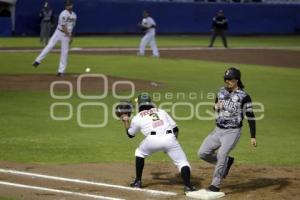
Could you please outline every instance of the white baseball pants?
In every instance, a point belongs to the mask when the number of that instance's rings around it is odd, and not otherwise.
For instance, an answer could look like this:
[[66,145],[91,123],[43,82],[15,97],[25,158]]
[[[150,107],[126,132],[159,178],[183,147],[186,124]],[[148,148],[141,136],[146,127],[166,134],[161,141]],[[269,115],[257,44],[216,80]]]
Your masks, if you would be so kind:
[[136,149],[135,153],[135,157],[136,156],[144,158],[158,151],[162,151],[168,154],[168,155],[176,166],[180,173],[182,167],[187,166],[191,168],[189,163],[187,160],[186,156],[181,147],[174,134],[168,134],[162,133],[164,134],[154,135],[149,135],[141,142],[140,146]]
[[64,73],[67,66],[67,62],[69,47],[70,37],[66,36],[63,32],[57,29],[52,36],[48,44],[47,45],[42,51],[35,61],[39,63],[41,63],[41,62],[46,56],[55,46],[59,40],[61,43],[61,53],[59,66],[58,71],[60,73]]
[[152,55],[156,57],[159,57],[159,53],[156,42],[155,37],[155,29],[151,28],[152,29],[149,29],[141,40],[139,48],[139,54],[141,55],[145,55],[145,49],[147,44],[149,43],[150,46],[152,50]]

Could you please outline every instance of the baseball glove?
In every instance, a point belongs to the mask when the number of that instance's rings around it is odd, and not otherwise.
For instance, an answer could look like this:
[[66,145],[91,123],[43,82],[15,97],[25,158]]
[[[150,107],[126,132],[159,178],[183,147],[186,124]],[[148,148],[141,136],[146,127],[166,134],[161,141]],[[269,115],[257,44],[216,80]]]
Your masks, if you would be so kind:
[[132,113],[133,105],[132,106],[131,102],[127,101],[122,101],[124,102],[121,102],[116,106],[115,111],[116,116],[120,117],[119,118],[123,115],[125,114],[129,117],[130,117]]

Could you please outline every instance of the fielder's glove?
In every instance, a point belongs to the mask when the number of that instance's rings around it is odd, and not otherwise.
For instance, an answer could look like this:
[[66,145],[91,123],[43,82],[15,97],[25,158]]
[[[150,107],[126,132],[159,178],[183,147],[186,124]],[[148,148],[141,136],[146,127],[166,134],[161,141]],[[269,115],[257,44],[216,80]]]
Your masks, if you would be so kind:
[[121,116],[126,115],[129,117],[131,116],[132,112],[133,106],[130,101],[125,101],[121,102],[117,105],[115,109],[115,113],[117,117],[121,118]]

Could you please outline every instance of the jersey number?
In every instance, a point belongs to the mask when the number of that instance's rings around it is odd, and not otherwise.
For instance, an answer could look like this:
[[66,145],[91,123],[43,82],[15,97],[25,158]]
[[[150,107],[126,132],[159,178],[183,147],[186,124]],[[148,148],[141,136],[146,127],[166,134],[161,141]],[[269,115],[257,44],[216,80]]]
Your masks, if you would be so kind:
[[155,113],[151,113],[150,115],[152,119],[152,121],[156,121],[160,120],[159,116]]

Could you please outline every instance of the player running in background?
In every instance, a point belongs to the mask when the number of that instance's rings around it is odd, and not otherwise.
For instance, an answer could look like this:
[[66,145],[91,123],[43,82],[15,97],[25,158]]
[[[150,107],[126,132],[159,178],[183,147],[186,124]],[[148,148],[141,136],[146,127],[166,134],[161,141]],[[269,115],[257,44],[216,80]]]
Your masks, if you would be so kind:
[[57,42],[61,41],[61,54],[58,72],[56,76],[62,76],[64,73],[66,69],[67,65],[67,61],[69,49],[69,46],[72,40],[72,32],[75,26],[77,17],[74,11],[73,10],[73,5],[72,1],[69,0],[65,2],[65,10],[60,13],[59,18],[58,25],[56,30],[52,36],[48,44],[42,51],[38,57],[37,57],[32,65],[35,67],[37,67],[50,51],[53,49]]

